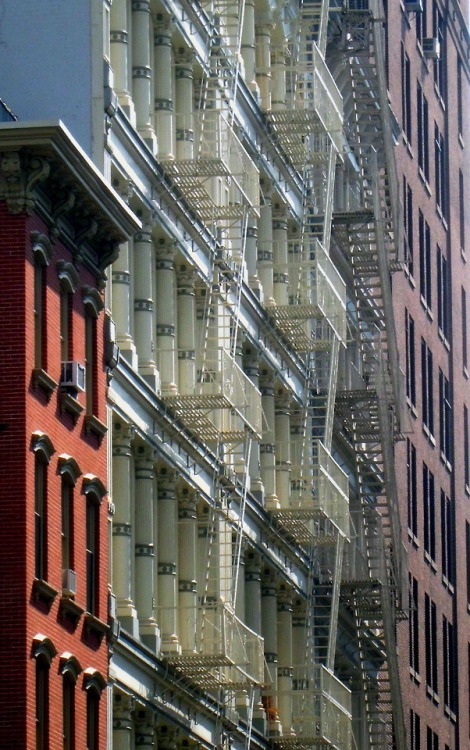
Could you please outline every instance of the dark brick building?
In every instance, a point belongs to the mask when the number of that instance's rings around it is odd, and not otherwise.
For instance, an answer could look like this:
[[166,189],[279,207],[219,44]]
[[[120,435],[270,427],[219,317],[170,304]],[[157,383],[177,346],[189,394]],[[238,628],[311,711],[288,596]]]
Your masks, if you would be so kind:
[[410,750],[469,747],[470,577],[470,522],[469,425],[470,391],[467,338],[470,288],[468,201],[469,181],[469,40],[467,27],[468,3],[423,0],[419,2],[388,2],[388,72],[391,103],[400,131],[397,158],[404,217],[405,274],[394,277],[394,296],[399,348],[406,381],[407,434],[396,450],[397,472],[402,509],[403,537],[408,553],[410,619],[399,628],[402,687]]

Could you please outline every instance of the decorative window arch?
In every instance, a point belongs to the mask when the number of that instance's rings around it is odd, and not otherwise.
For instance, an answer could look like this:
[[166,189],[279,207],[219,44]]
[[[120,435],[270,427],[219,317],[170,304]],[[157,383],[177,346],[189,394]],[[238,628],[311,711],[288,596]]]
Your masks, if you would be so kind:
[[37,659],[41,658],[46,660],[49,666],[51,666],[53,660],[58,653],[51,639],[41,633],[37,633],[33,638],[32,655]]
[[69,652],[63,652],[60,656],[60,672],[63,676],[68,675],[75,682],[77,681],[79,676],[83,671],[79,661],[74,655]]
[[92,316],[90,317],[98,318],[100,313],[104,308],[104,303],[101,295],[96,288],[86,285],[82,287],[82,296],[86,314]]
[[41,455],[43,460],[47,463],[49,463],[55,451],[55,449],[51,440],[46,434],[40,431],[36,431],[32,433],[31,443],[32,449],[36,455]]
[[62,259],[57,262],[56,266],[61,288],[64,292],[72,294],[77,290],[79,283],[79,275],[74,265],[70,262],[69,262]]
[[47,236],[34,230],[30,235],[34,261],[37,265],[48,266],[50,262],[53,252],[51,241]]
[[68,481],[74,485],[76,484],[78,480],[82,473],[80,468],[77,462],[74,458],[67,454],[62,454],[58,456],[58,473],[63,477],[67,477]]

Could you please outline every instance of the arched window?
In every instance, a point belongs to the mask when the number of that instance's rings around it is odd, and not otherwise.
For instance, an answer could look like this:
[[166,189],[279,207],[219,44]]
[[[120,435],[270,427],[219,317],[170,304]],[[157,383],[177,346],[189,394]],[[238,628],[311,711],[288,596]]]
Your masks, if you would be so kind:
[[52,642],[49,638],[39,633],[33,640],[33,655],[36,659],[35,670],[35,709],[36,737],[36,750],[49,750],[49,681],[50,667],[57,652]]
[[[74,511],[74,487],[81,471],[76,461],[65,453],[58,457],[59,471],[61,475],[61,535],[62,571],[71,571],[74,567],[74,525],[73,521]],[[66,587],[63,580],[63,587]]]
[[85,672],[84,677],[84,687],[87,693],[86,702],[86,719],[87,741],[87,750],[98,750],[99,746],[100,708],[100,699],[102,691],[106,686],[106,682],[101,674],[89,667]]
[[34,265],[34,368],[40,370],[46,370],[46,342],[47,338],[45,329],[47,320],[46,300],[47,269],[52,253],[52,247],[48,238],[44,235],[34,231],[31,235]]
[[47,471],[49,462],[54,452],[53,446],[49,438],[44,433],[34,432],[32,438],[32,448],[35,454],[34,475],[34,506],[35,528],[35,559],[34,574],[36,579],[41,580],[47,580],[47,567],[48,563],[47,554]]
[[63,743],[63,750],[75,750],[75,702],[76,682],[82,669],[76,657],[65,651],[60,657],[61,665],[60,670],[63,676],[62,699],[62,721]]
[[106,492],[106,488],[98,478],[92,475],[84,475],[83,489],[86,499],[86,604],[87,612],[98,617],[99,605],[99,586],[100,582],[99,571],[100,518],[100,505]]
[[86,412],[88,416],[98,416],[97,401],[97,376],[98,372],[97,349],[97,321],[100,313],[104,306],[101,296],[97,290],[91,287],[85,286],[83,289],[83,298],[85,309],[85,361],[86,369]]

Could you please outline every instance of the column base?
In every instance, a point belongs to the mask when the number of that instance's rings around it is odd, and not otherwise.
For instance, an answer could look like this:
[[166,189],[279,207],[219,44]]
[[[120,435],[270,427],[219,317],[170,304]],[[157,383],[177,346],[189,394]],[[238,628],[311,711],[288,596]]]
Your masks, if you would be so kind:
[[131,605],[123,603],[122,605],[118,603],[117,612],[118,620],[122,628],[134,638],[139,640],[139,623],[136,609]]
[[157,139],[155,134],[153,130],[149,128],[138,129],[139,134],[142,138],[148,147],[151,152],[155,157],[158,151]]
[[251,289],[256,297],[262,302],[263,295],[261,282],[257,276],[250,276],[248,281],[250,289]]
[[160,378],[159,372],[155,365],[147,365],[144,363],[138,367],[139,373],[143,378],[156,393],[159,394],[161,389]]
[[131,339],[122,339],[122,340],[118,338],[117,342],[119,347],[121,356],[128,362],[133,369],[137,369],[138,365],[138,358],[135,345]]
[[254,79],[253,81],[247,82],[247,86],[250,91],[253,95],[259,104],[260,96],[260,90],[258,85],[256,81]]
[[136,118],[134,104],[132,99],[130,95],[126,93],[119,93],[118,98],[119,104],[123,110],[133,126],[135,127],[136,123]]
[[264,505],[265,493],[264,486],[260,478],[250,478],[250,492],[261,505]]
[[181,646],[176,635],[172,635],[170,636],[162,636],[161,641],[161,650],[163,654],[181,655],[182,651]]
[[279,719],[277,719],[268,722],[268,737],[276,737],[281,735],[282,733],[282,725]]
[[140,636],[142,643],[155,653],[159,653],[161,648],[161,640],[159,628],[156,623],[148,622],[140,622]]
[[270,495],[265,498],[265,506],[267,510],[277,510],[281,508],[281,505],[276,495]]
[[255,728],[265,736],[267,732],[267,725],[266,714],[262,703],[258,703],[258,704],[254,706],[253,715],[252,722],[253,720],[253,727]]
[[161,386],[161,393],[162,397],[167,396],[173,396],[178,395],[178,389],[175,383],[162,383]]

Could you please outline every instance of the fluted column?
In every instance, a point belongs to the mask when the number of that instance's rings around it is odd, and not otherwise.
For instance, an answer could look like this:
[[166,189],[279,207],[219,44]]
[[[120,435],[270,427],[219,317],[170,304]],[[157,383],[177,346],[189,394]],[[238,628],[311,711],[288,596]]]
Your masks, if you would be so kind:
[[192,490],[184,488],[179,495],[178,514],[178,577],[179,626],[180,640],[183,653],[196,652],[196,639],[198,619],[197,582],[197,539],[198,527],[196,507],[197,503],[197,494]]
[[134,709],[134,698],[120,693],[115,693],[113,697],[113,731],[112,736],[113,746],[113,750],[132,750],[131,739],[132,741],[132,713]]
[[251,218],[250,217],[246,232],[245,255],[249,286],[259,297],[258,261],[257,255],[258,235],[257,219]]
[[111,63],[114,74],[114,84],[116,93],[120,104],[133,124],[135,121],[135,116],[134,107],[130,92],[128,76],[129,64],[128,56],[129,52],[129,36],[127,0],[113,0],[111,7],[111,18],[110,45]]
[[241,54],[244,62],[245,82],[252,93],[258,98],[259,96],[259,87],[256,81],[256,55],[255,32],[255,5],[254,0],[246,0],[245,4],[243,22],[241,45]]
[[133,96],[136,114],[136,125],[139,133],[149,147],[152,153],[156,153],[157,143],[151,119],[152,113],[152,82],[150,48],[150,33],[151,29],[150,6],[148,0],[132,0],[132,62]]
[[[247,625],[255,632],[260,635],[263,633],[262,627],[261,586],[261,563],[260,556],[251,550],[246,552],[245,557],[245,620]],[[260,691],[256,689],[253,716],[253,723],[259,731],[265,732],[266,728],[266,714],[261,700]]]
[[196,375],[195,351],[196,347],[196,317],[195,280],[195,272],[187,267],[182,267],[177,273],[177,307],[178,361],[178,390],[181,395],[191,395],[195,393]]
[[259,279],[262,285],[263,296],[265,305],[274,305],[273,267],[273,234],[272,211],[272,201],[271,194],[269,189],[263,188],[261,196],[260,218],[258,224],[258,273]]
[[266,671],[265,678],[266,683],[271,685],[265,705],[268,722],[268,729],[271,736],[280,734],[282,730],[278,712],[278,677],[277,673],[278,665],[277,611],[277,600],[276,579],[273,572],[265,571],[262,581],[261,603],[262,611],[262,633],[264,641]]
[[154,354],[155,323],[154,319],[153,280],[153,245],[150,224],[144,224],[143,228],[134,235],[134,275],[135,279],[134,286],[134,317],[135,339],[138,357],[139,372],[154,390],[158,391],[160,387]]
[[112,315],[116,325],[117,337],[117,341],[122,356],[130,363],[133,368],[137,368],[137,355],[131,332],[130,308],[131,298],[130,257],[133,251],[133,246],[132,241],[123,243],[120,246],[119,256],[113,264],[112,271]]
[[171,41],[172,25],[170,20],[163,18],[162,14],[158,14],[154,32],[155,55],[154,92],[155,127],[158,140],[158,155],[160,159],[174,159],[174,110],[173,87],[173,53]]
[[138,637],[138,627],[137,614],[134,606],[131,575],[133,554],[132,543],[132,521],[134,514],[131,481],[131,443],[135,432],[131,426],[121,422],[115,422],[113,436],[113,500],[115,507],[115,513],[113,521],[113,587],[117,599],[118,617],[123,627],[135,637]]
[[271,108],[271,39],[272,25],[266,17],[262,19],[256,19],[255,33],[256,53],[256,81],[259,87],[262,109],[268,112]]
[[181,160],[192,159],[194,152],[194,136],[193,113],[194,102],[193,79],[193,66],[194,56],[192,52],[183,49],[175,54],[175,101],[176,123],[176,159]]
[[284,47],[278,48],[272,50],[272,54],[271,58],[272,64],[272,111],[286,110],[286,50]]
[[[264,500],[264,487],[261,478],[260,455],[260,442],[256,439],[252,440],[249,466],[250,484],[250,490],[261,504]],[[244,364],[244,372],[256,388],[259,389],[259,355],[256,350],[251,349],[245,353]]]
[[274,297],[277,305],[285,306],[289,304],[288,291],[288,250],[287,227],[287,215],[285,206],[279,204],[275,209],[273,217],[273,258],[274,272],[273,276],[274,286]]
[[293,612],[292,601],[292,592],[286,587],[283,584],[278,592],[277,637],[278,635],[278,679],[279,701],[278,707],[280,719],[283,729],[283,735],[292,734],[292,617]]
[[141,445],[136,451],[135,490],[135,575],[136,604],[139,621],[141,638],[144,643],[155,651],[159,650],[159,633],[154,614],[154,561],[155,557],[154,528],[154,458],[153,451]]
[[155,746],[155,738],[156,716],[155,712],[142,708],[138,707],[135,713],[135,746],[141,750],[152,750]]
[[175,334],[176,302],[175,273],[174,260],[176,251],[174,244],[160,239],[157,249],[156,267],[157,319],[156,329],[157,333],[157,347],[162,395],[173,395],[177,393],[176,378],[176,347]]
[[158,500],[157,504],[158,512],[158,576],[161,640],[161,648],[164,653],[170,653],[181,652],[177,631],[177,571],[178,549],[176,484],[177,478],[176,472],[165,468],[160,470],[158,478]]
[[275,430],[276,484],[276,491],[281,507],[288,508],[290,504],[290,470],[291,466],[290,443],[290,413],[289,409],[290,397],[289,393],[280,389],[277,393],[275,412]]
[[275,451],[275,406],[274,383],[273,375],[266,370],[263,370],[260,384],[260,388],[262,397],[262,408],[264,416],[263,433],[260,445],[260,455],[261,477],[265,491],[265,504],[267,509],[275,509],[280,507],[276,491],[276,483],[275,464],[276,460]]

